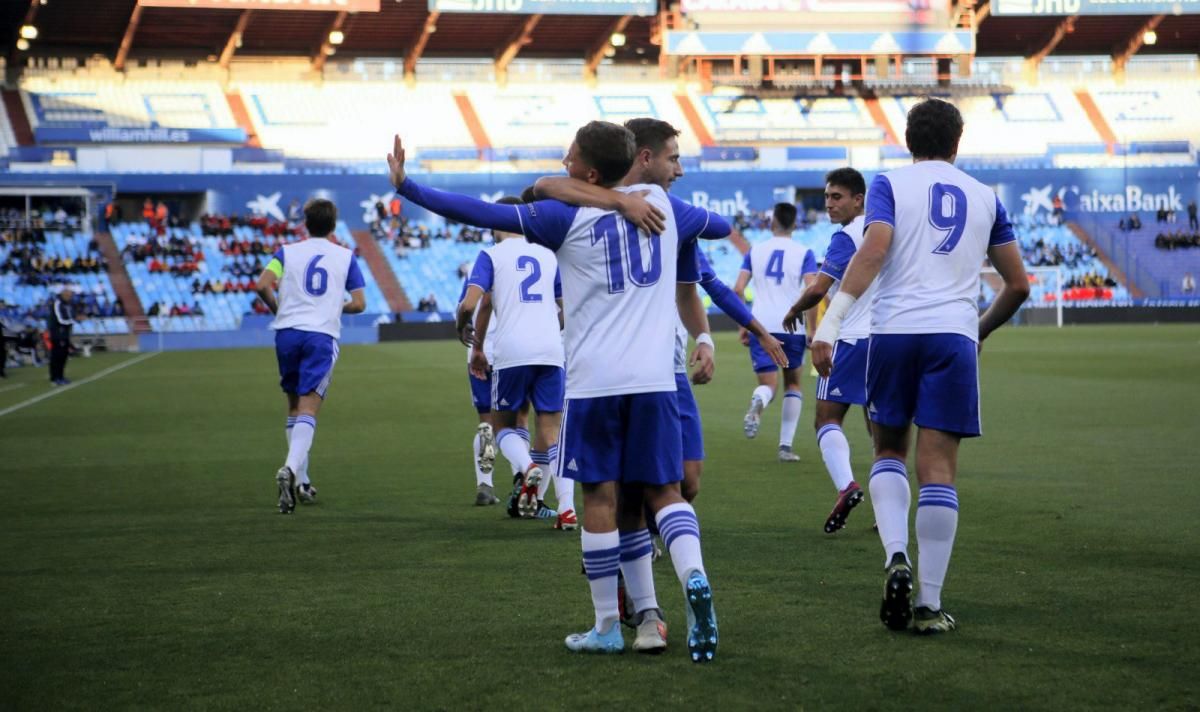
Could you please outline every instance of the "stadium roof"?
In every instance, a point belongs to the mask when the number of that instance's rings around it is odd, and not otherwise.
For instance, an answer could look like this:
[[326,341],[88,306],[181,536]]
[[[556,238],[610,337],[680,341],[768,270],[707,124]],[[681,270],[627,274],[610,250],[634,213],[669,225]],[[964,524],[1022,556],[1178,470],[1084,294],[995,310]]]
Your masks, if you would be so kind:
[[[19,57],[14,51],[18,30],[31,5],[35,5],[38,36],[29,52],[42,56],[85,56],[98,53],[114,57],[129,24],[137,0],[44,0],[7,0],[0,4],[0,43],[6,56]],[[239,21],[242,10],[145,7],[131,44],[131,57],[202,58],[221,53]],[[337,50],[339,56],[403,56],[421,35],[429,13],[426,0],[381,0],[381,12],[350,14],[343,25],[345,41]],[[315,56],[332,27],[337,12],[257,10],[249,17],[236,56]],[[443,13],[436,21],[436,31],[430,35],[423,56],[468,57],[494,56],[518,34],[528,16],[519,15]],[[545,15],[533,30],[529,42],[520,49],[521,56],[581,57],[607,35],[615,18],[583,15]],[[1063,18],[990,16],[980,24],[977,54],[995,56],[1029,55],[1044,47]],[[1054,54],[1110,55],[1119,50],[1150,16],[1080,16],[1054,49]],[[1200,45],[1200,14],[1164,17],[1157,28],[1158,43],[1141,47],[1140,53],[1195,53]],[[649,40],[656,18],[633,18],[624,32],[628,42],[617,50],[616,59],[658,58],[658,47]]]

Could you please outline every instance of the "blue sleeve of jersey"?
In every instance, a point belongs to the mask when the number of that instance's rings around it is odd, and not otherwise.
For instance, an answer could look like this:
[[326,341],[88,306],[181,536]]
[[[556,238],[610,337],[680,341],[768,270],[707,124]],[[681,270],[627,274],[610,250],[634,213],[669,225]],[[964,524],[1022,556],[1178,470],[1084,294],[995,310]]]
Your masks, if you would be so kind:
[[542,245],[556,252],[561,247],[580,208],[553,200],[543,200],[516,206],[518,218],[521,224],[519,229],[513,231],[523,233],[530,242]]
[[481,251],[478,255],[466,284],[468,286],[473,285],[478,287],[485,293],[491,291],[494,281],[494,266],[489,254],[485,251]]
[[741,270],[752,273],[751,258],[751,254],[749,250],[745,254],[743,262],[741,268]]
[[823,262],[820,271],[838,281],[842,280],[846,269],[850,261],[856,252],[856,248],[852,240],[846,233],[839,231],[832,237],[830,245]]
[[700,281],[699,260],[699,251],[695,239],[687,239],[680,242],[677,260],[677,283],[696,283]]
[[556,271],[554,281],[554,291],[555,299],[562,299],[562,290],[561,273],[557,268]]
[[463,195],[444,191],[420,185],[407,177],[398,191],[401,196],[430,211],[454,221],[479,227],[516,233],[521,233],[521,221],[514,206],[490,203]]
[[284,251],[282,247],[273,253],[273,258],[278,260],[282,266],[284,263]]
[[712,267],[710,262],[702,251],[697,251],[697,259],[701,283],[716,279],[716,274]]
[[998,196],[996,198],[996,217],[990,234],[989,243],[989,248],[1009,243],[1015,241],[1016,237],[1008,217],[1007,213]]
[[668,196],[675,218],[677,230],[680,240],[689,238],[702,239],[720,239],[728,236],[731,232],[731,226],[723,217],[706,209],[698,208],[672,195]]
[[351,256],[350,264],[347,276],[345,287],[347,291],[351,291],[365,288],[365,280],[360,268],[355,257]]
[[460,294],[456,302],[460,303],[465,299],[466,293],[468,286],[468,282],[464,281],[464,282],[460,290]]
[[801,276],[818,272],[815,256],[812,250],[807,250],[802,265]]
[[713,303],[722,311],[735,320],[740,326],[748,328],[753,320],[752,314],[745,304],[727,285],[717,278],[710,268],[708,272],[702,273],[701,285],[712,299]]
[[867,193],[865,226],[876,222],[883,223],[895,228],[895,201],[890,181],[882,173],[874,178]]

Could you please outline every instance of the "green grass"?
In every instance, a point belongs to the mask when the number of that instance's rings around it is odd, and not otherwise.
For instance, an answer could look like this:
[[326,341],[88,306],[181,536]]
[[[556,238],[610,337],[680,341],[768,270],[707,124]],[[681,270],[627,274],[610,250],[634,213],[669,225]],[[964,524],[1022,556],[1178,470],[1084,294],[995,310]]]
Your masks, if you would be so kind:
[[[1200,598],[1200,488],[1197,465],[1200,330],[1193,326],[1006,330],[989,341],[983,360],[985,438],[964,444],[960,462],[961,525],[943,600],[960,621],[958,633],[929,640],[887,632],[877,620],[883,557],[867,506],[835,537],[820,531],[834,494],[811,435],[812,379],[797,448],[804,462],[788,467],[773,460],[778,404],[766,414],[760,440],[744,441],[739,423],[753,383],[745,352],[727,335],[719,339],[717,381],[698,390],[709,452],[698,510],[722,628],[718,660],[702,667],[686,660],[681,592],[668,562],[655,566],[660,598],[672,627],[670,651],[663,657],[576,658],[563,649],[562,637],[591,624],[577,536],[551,531],[545,522],[510,521],[499,507],[474,508],[469,447],[473,429],[461,347],[446,342],[345,347],[317,436],[310,467],[323,501],[288,518],[274,514],[274,473],[284,455],[282,402],[268,350],[166,353],[0,418],[0,670],[0,709],[194,708],[633,709],[647,706],[698,709],[1197,709],[1200,642],[1193,613]],[[0,410],[46,391],[44,370],[20,369],[0,385]],[[68,366],[76,380],[132,357],[103,355]],[[870,458],[856,414],[848,430],[860,479]]]

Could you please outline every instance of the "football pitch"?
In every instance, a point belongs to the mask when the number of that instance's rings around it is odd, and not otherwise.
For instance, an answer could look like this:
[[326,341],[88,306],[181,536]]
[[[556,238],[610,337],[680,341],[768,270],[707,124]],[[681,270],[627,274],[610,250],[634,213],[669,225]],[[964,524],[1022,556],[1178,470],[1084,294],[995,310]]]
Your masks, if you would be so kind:
[[[868,505],[855,510],[846,529],[830,537],[821,528],[835,495],[811,433],[814,380],[808,377],[796,466],[775,462],[779,402],[768,408],[758,440],[746,441],[740,423],[754,383],[745,351],[730,334],[719,335],[715,383],[695,389],[704,419],[708,457],[697,511],[722,634],[716,661],[694,666],[686,654],[683,596],[668,560],[655,565],[659,599],[671,628],[665,656],[577,657],[563,648],[564,635],[589,628],[592,616],[576,533],[556,532],[547,521],[510,520],[500,506],[476,508],[469,450],[475,423],[465,380],[465,349],[449,341],[344,347],[316,435],[310,471],[321,501],[287,518],[276,513],[274,474],[285,456],[283,403],[269,349],[163,353],[0,417],[0,666],[0,709],[684,709],[1196,709],[1200,702],[1200,634],[1195,617],[1200,587],[1200,328],[1192,325],[1005,329],[989,340],[982,359],[984,438],[964,443],[960,459],[961,520],[943,600],[960,630],[934,639],[889,632],[877,620],[884,561]],[[45,370],[26,368],[0,382],[0,411],[49,392]],[[857,478],[865,484],[870,451],[857,408],[847,421]],[[68,365],[75,382],[136,357],[104,354]],[[506,463],[497,461],[497,490],[506,490]]]

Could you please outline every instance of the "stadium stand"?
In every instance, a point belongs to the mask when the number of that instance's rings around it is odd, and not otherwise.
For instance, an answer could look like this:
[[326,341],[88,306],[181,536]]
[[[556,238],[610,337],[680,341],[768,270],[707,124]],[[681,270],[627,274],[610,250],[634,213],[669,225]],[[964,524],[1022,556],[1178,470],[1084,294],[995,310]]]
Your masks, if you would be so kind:
[[22,94],[31,124],[36,132],[40,128],[78,128],[102,131],[107,128],[153,128],[164,127],[216,129],[238,129],[219,84],[205,81],[115,81],[43,74],[26,78],[21,83]]

